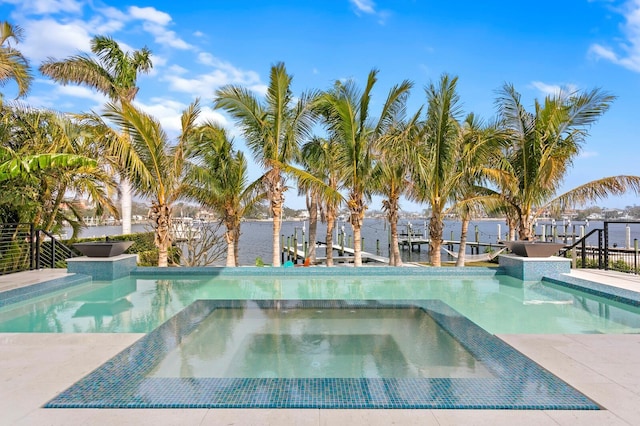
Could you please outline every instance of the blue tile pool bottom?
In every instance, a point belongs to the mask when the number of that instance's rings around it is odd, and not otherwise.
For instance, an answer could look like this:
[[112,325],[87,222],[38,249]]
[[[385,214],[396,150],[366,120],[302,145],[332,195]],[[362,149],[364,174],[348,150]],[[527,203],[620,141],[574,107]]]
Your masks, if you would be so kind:
[[[598,410],[598,405],[499,339],[485,331],[441,301],[436,300],[400,301],[259,300],[253,301],[223,300],[198,300],[47,403],[45,408],[351,408],[409,409],[414,408],[468,409],[497,409]],[[249,302],[260,307],[343,309],[366,308],[420,308],[458,341],[492,372],[494,378],[452,378],[374,379],[316,378],[294,379],[262,378],[150,378],[146,375],[173,349],[217,308],[246,308]]]

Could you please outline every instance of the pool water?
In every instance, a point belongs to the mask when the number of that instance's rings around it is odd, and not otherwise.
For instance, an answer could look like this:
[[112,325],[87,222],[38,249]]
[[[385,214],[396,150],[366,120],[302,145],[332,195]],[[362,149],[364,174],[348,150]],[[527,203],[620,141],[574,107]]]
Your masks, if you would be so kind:
[[[268,299],[301,300],[321,299],[330,300],[400,300],[434,299],[442,301],[491,333],[497,334],[618,333],[640,333],[640,308],[621,303],[547,282],[525,282],[506,275],[484,276],[422,276],[418,275],[398,276],[305,276],[273,277],[247,274],[235,276],[197,276],[180,279],[175,276],[157,277],[133,276],[110,282],[98,282],[78,285],[0,308],[0,332],[110,333],[115,332],[148,333],[198,299],[229,300]],[[270,344],[266,336],[263,344]]]
[[214,310],[197,328],[162,359],[148,377],[211,377],[234,378],[401,378],[446,377],[466,378],[493,377],[486,367],[421,309],[410,308],[394,309],[365,309],[263,308],[254,303],[242,308]]
[[[493,335],[485,331],[439,300],[197,300],[45,404],[45,408],[383,408],[579,409],[598,410],[598,405]],[[302,377],[289,377],[290,367],[279,370],[288,377],[279,377],[275,366],[257,368],[244,365],[245,361],[254,362],[266,352],[272,362],[286,363],[298,356],[320,364],[334,355],[341,357],[351,351],[350,356],[335,361],[361,365],[361,377],[332,377],[352,374],[354,369],[340,367],[333,373],[328,370],[320,377],[311,377],[301,368],[295,367]],[[332,318],[314,320],[314,311],[329,312],[340,324],[352,310],[376,323],[406,321],[420,329],[409,342],[394,330],[366,327],[356,321],[346,320],[356,327],[354,342],[346,342],[347,331],[328,325]],[[405,376],[408,364],[399,357],[412,358],[418,355],[408,347],[432,344],[446,334],[460,344],[428,356],[435,368],[421,376]],[[239,336],[238,350],[227,351],[233,377],[221,377],[222,372],[210,369],[209,360],[196,367],[200,359],[191,355],[204,352],[225,352],[207,339],[214,334],[229,336],[224,345],[235,346],[230,340],[235,333]],[[266,335],[259,332],[263,328],[235,322],[239,330],[216,329],[219,322],[231,315],[239,319],[250,311],[265,314],[273,323]],[[294,351],[290,344],[297,339],[304,345],[304,339],[293,330],[303,325],[309,328],[311,345],[317,347],[318,339],[338,337],[336,350]],[[465,371],[472,364],[481,365],[474,377],[440,377],[452,372],[452,364],[443,358],[463,347],[470,355],[452,363],[466,362]],[[300,314],[299,319],[289,323],[283,333],[277,319],[283,311]],[[274,358],[270,350],[283,350],[282,359]],[[280,343],[272,333],[278,330],[286,338]],[[383,365],[388,362],[397,366],[388,371]],[[175,367],[166,365],[177,361],[179,373]],[[383,312],[373,315],[370,311],[379,309]],[[269,377],[262,377],[269,367]],[[452,343],[445,338],[444,347]],[[257,354],[243,353],[255,349]],[[363,354],[372,349],[376,354]],[[313,352],[320,358],[308,357]]]

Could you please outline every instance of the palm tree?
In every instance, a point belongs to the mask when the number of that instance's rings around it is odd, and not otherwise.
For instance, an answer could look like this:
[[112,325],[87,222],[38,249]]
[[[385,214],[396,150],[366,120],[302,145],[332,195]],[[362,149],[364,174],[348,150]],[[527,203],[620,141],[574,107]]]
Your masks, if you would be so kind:
[[292,166],[298,155],[300,141],[309,136],[313,125],[313,115],[310,108],[313,95],[302,95],[296,102],[291,91],[292,76],[288,75],[284,63],[279,63],[271,68],[270,79],[265,101],[261,102],[246,88],[230,85],[218,89],[214,100],[215,107],[227,111],[240,126],[248,147],[255,159],[266,171],[263,176],[273,220],[273,256],[272,265],[280,266],[280,238],[281,218],[284,200],[284,193],[287,189],[283,174],[292,174],[299,179],[308,180],[314,177]]
[[609,108],[615,97],[598,89],[582,92],[562,93],[547,96],[543,103],[535,101],[533,113],[526,111],[521,102],[521,98],[512,85],[506,83],[498,96],[497,103],[503,124],[509,133],[509,147],[504,151],[500,169],[503,174],[499,181],[501,194],[504,202],[518,219],[518,233],[521,240],[533,240],[533,225],[538,211],[551,204],[566,205],[596,200],[611,195],[618,195],[628,190],[638,191],[640,187],[640,176],[612,176],[586,183],[559,196],[556,193],[588,135],[588,128],[598,120]]
[[186,177],[188,187],[185,192],[192,198],[200,202],[203,206],[211,208],[218,213],[226,227],[225,238],[227,245],[226,267],[239,266],[238,257],[238,247],[242,216],[260,200],[264,198],[265,194],[259,191],[261,179],[248,185],[247,162],[243,153],[235,148],[225,129],[213,123],[209,122],[202,125],[197,128],[195,137],[189,148],[189,157],[195,164],[189,168]]
[[[73,56],[61,61],[50,59],[46,60],[40,67],[40,71],[54,80],[64,85],[71,84],[83,85],[98,91],[106,96],[113,102],[132,102],[138,92],[137,77],[140,72],[147,73],[152,67],[151,52],[147,47],[131,52],[124,52],[116,41],[109,37],[103,36],[95,36],[91,41],[91,52],[97,56],[97,60],[86,54]],[[131,232],[131,187],[129,181],[124,177],[121,181],[122,211],[122,233],[127,234]],[[127,174],[123,172],[123,176]]]
[[[306,207],[309,214],[308,253],[305,249],[305,261],[314,264],[316,260],[316,255],[317,229],[319,217],[318,217],[320,205],[320,196],[317,190],[313,188],[309,188],[299,185],[298,190],[298,195],[304,195]],[[312,173],[309,165],[303,155],[300,161],[306,171]]]
[[31,72],[28,60],[24,57],[20,51],[11,46],[12,39],[16,44],[23,40],[23,31],[21,27],[13,25],[6,21],[0,21],[0,85],[4,85],[9,80],[14,80],[18,87],[18,97],[25,96],[30,87],[33,78]]
[[431,208],[431,215],[429,225],[430,251],[430,261],[433,266],[441,266],[441,251],[444,215],[449,203],[454,202],[454,196],[462,175],[458,168],[458,161],[462,143],[459,120],[460,110],[459,97],[456,91],[457,77],[451,77],[445,74],[441,78],[438,85],[432,83],[426,88],[427,102],[427,111],[423,139],[421,148],[424,162],[418,163],[414,170],[414,197],[420,201],[427,202]]
[[343,197],[338,193],[338,186],[340,179],[335,165],[339,157],[338,145],[334,140],[315,137],[302,146],[301,154],[302,162],[306,170],[318,178],[323,183],[319,185],[315,184],[305,186],[301,183],[301,187],[306,190],[313,202],[307,204],[310,211],[309,240],[312,244],[309,253],[309,257],[312,263],[316,261],[316,253],[315,246],[317,213],[315,221],[312,212],[320,209],[320,220],[327,224],[325,237],[326,251],[326,266],[333,266],[333,231],[338,209]]
[[467,115],[461,127],[462,148],[459,154],[458,167],[461,177],[457,190],[456,203],[452,206],[461,219],[461,231],[460,242],[456,266],[465,266],[466,244],[470,219],[484,209],[492,209],[499,205],[499,198],[492,189],[486,186],[490,183],[489,179],[494,173],[492,166],[499,157],[501,150],[504,146],[505,138],[497,123],[486,125],[472,113]]
[[376,192],[384,197],[382,203],[383,209],[386,213],[390,229],[390,247],[389,266],[402,266],[398,242],[398,231],[397,227],[400,208],[399,201],[402,196],[410,194],[412,190],[411,172],[414,165],[422,161],[419,157],[419,145],[422,127],[419,121],[421,109],[407,122],[402,121],[402,117],[395,118],[396,122],[388,132],[380,138],[376,147],[379,157],[372,181],[376,184]]
[[374,143],[385,133],[400,109],[404,108],[405,101],[411,87],[411,82],[405,81],[390,90],[378,119],[374,121],[370,113],[371,92],[377,80],[377,70],[372,70],[369,74],[364,91],[360,92],[352,80],[346,83],[336,82],[334,88],[323,95],[318,103],[331,137],[339,143],[339,157],[334,166],[338,169],[345,187],[349,189],[347,204],[350,211],[350,221],[354,234],[354,266],[362,266],[361,247],[361,229],[368,200],[374,187],[371,179],[375,166]]
[[[101,208],[116,211],[108,196],[109,188],[115,185],[101,166],[102,157],[95,155],[95,145],[90,129],[85,125],[64,115],[48,111],[3,105],[0,115],[0,181],[4,181],[0,204],[11,205],[20,210],[22,220],[33,222],[39,227],[47,231],[62,226],[63,221],[70,223],[74,231],[74,236],[78,232],[82,219],[75,207],[74,199],[69,199],[69,195],[87,194]],[[68,206],[66,210],[62,209],[63,205]]]
[[185,167],[185,150],[194,134],[195,122],[200,112],[197,100],[183,112],[181,118],[181,132],[176,143],[171,144],[166,133],[162,128],[158,120],[140,111],[128,102],[123,102],[119,105],[109,104],[104,115],[122,129],[127,136],[120,138],[119,157],[124,159],[128,178],[134,183],[137,194],[151,199],[150,217],[154,220],[155,236],[155,243],[159,250],[158,267],[168,267],[168,249],[172,243],[171,232],[172,204],[184,194],[186,190],[183,182]]

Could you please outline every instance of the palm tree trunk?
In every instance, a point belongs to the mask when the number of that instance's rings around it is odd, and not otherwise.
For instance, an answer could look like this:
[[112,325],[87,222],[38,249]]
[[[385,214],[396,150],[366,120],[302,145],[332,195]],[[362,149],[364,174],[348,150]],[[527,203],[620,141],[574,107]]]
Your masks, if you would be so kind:
[[531,241],[534,239],[533,232],[533,223],[530,214],[527,212],[523,212],[520,216],[519,239],[525,241]]
[[122,177],[120,184],[121,196],[121,212],[122,234],[124,235],[131,234],[132,231],[131,226],[132,202],[131,185],[130,181],[126,177]]
[[[402,266],[402,263],[399,248],[398,240],[397,221],[397,216],[394,221],[390,221],[391,244],[390,263],[389,261],[390,266]],[[411,247],[408,248],[411,250]]]
[[[391,233],[391,253],[389,253],[389,265],[394,266],[402,266],[402,259],[400,256],[400,248],[398,245],[398,204],[400,196],[394,193],[387,202],[387,208],[388,212],[387,217],[389,221],[389,226]],[[412,250],[410,246],[408,250]]]
[[310,260],[311,264],[315,264],[316,258],[316,246],[317,234],[318,212],[318,198],[316,194],[312,193],[308,201],[307,205],[309,213],[309,240],[308,244],[309,246],[308,257]]
[[282,210],[284,202],[284,198],[283,194],[284,190],[282,179],[280,175],[280,171],[276,169],[271,169],[265,177],[268,188],[268,192],[271,208],[271,212],[273,219],[272,246],[273,253],[272,258],[272,265],[276,267],[281,265],[280,258],[280,235]]
[[225,239],[227,243],[227,248],[226,267],[236,267],[235,248],[235,233],[233,228],[227,225],[227,230],[225,233]]
[[273,226],[272,239],[272,248],[273,252],[272,263],[273,266],[280,266],[280,235],[281,225],[282,203],[281,201],[273,200],[272,205]]
[[168,267],[168,243],[164,243],[159,246],[158,262],[158,266],[161,267]]
[[441,266],[441,253],[440,253],[442,241],[443,225],[441,213],[437,207],[438,206],[432,205],[432,213],[429,224],[430,248],[430,262],[432,266]]
[[161,205],[155,204],[152,207],[152,211],[156,218],[156,228],[155,243],[159,250],[158,261],[158,267],[168,267],[168,248],[171,243],[171,238],[170,234],[171,224],[170,208],[165,204]]
[[361,224],[358,220],[356,225],[352,225],[354,234],[354,266],[357,267],[362,266],[361,240]]
[[[402,264],[398,242],[398,233],[397,229],[398,215],[398,196],[389,198],[389,200],[383,201],[383,205],[386,205],[387,211],[387,217],[390,227],[390,249],[389,266],[401,266]],[[409,247],[410,251],[411,247]]]
[[362,265],[361,242],[361,230],[365,207],[362,197],[362,194],[354,191],[350,194],[350,199],[348,203],[350,211],[350,221],[354,234],[354,266],[358,267]]
[[333,266],[333,232],[335,224],[335,209],[332,207],[328,207],[326,214],[327,225],[326,234],[326,266]]
[[466,249],[466,245],[468,233],[468,226],[470,221],[469,217],[465,216],[462,220],[461,229],[460,244],[458,254],[458,258],[456,262],[456,267],[461,267],[465,265]]
[[239,223],[235,225],[234,240],[234,262],[236,267],[239,266],[239,240],[241,233],[240,223]]
[[507,214],[506,221],[507,221],[508,231],[508,241],[514,241],[518,222],[517,217],[511,214]]

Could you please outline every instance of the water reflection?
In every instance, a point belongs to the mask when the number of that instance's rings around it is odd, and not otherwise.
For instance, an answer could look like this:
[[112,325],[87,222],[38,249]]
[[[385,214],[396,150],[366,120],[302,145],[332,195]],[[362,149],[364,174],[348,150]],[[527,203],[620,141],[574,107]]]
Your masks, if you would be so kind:
[[[374,302],[301,301],[229,301],[199,300],[49,402],[45,407],[204,407],[407,408],[598,409],[595,404],[500,340],[479,328],[441,302],[425,300],[413,302],[378,301]],[[414,314],[423,310],[462,345],[468,348],[492,373],[486,377],[452,378],[435,375],[419,378],[368,378],[364,377],[316,378],[228,378],[213,376],[195,377],[203,354],[211,352],[238,354],[232,348],[238,344],[236,329],[241,325],[251,328],[252,314],[259,320],[281,318],[278,322],[286,332],[279,338],[260,332],[247,346],[256,350],[256,363],[275,350],[284,353],[281,364],[289,368],[287,357],[301,345],[313,354],[333,345],[330,356],[340,356],[366,353],[374,358],[374,362],[364,361],[359,364],[361,370],[371,367],[381,370],[388,368],[387,361],[377,362],[376,357],[384,358],[386,350],[400,351],[404,357],[402,371],[411,369],[411,356],[403,337],[385,332],[385,328],[401,329],[392,317],[373,328],[376,332],[362,333],[363,324],[372,322],[368,316],[370,312],[384,309]],[[322,316],[327,312],[338,311],[345,316],[364,313],[359,322],[349,323],[344,317],[336,318],[347,330],[342,334],[336,331],[325,334],[320,327],[283,319],[296,311],[319,314],[325,322],[332,322],[335,318]],[[220,318],[236,325],[234,329],[220,330],[225,336],[219,345],[208,340],[208,323],[217,311]],[[175,359],[186,364],[177,366],[181,377],[158,374],[166,366],[158,365],[160,360],[168,360],[171,354],[176,354]],[[414,330],[406,333],[414,342],[425,335]],[[432,344],[441,344],[445,335],[434,334]],[[180,351],[198,355],[185,358]],[[344,336],[355,336],[355,345]],[[423,324],[416,328],[431,333]],[[442,357],[443,361],[450,362],[450,357]]]
[[218,309],[202,322],[195,331],[164,359],[152,373],[153,377],[247,377],[266,378],[337,377],[487,377],[491,374],[462,346],[420,309],[344,309],[325,307],[320,309],[278,308],[283,301],[255,301],[240,309]]
[[149,332],[179,312],[195,300],[202,299],[365,300],[378,300],[429,299],[442,300],[488,331],[497,333],[640,333],[640,308],[619,303],[545,282],[524,282],[508,276],[483,277],[446,276],[442,277],[397,276],[295,276],[275,277],[247,275],[243,276],[229,276],[176,278],[162,277],[155,278],[129,277],[107,283],[101,282],[75,286],[27,301],[0,308],[0,332]]

